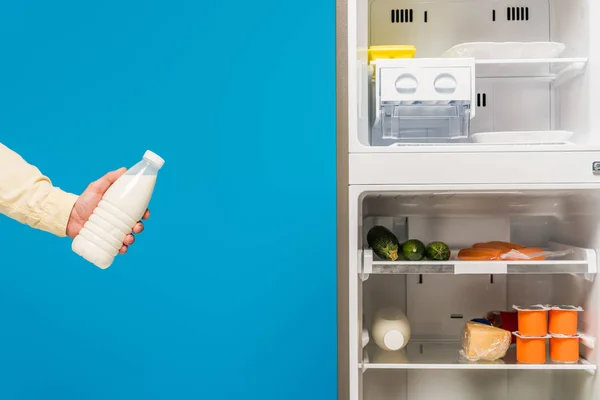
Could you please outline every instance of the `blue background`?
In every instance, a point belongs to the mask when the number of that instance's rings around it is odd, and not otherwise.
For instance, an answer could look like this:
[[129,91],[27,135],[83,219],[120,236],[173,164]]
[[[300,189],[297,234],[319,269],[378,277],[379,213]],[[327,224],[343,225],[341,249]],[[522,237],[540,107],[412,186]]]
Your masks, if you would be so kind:
[[136,163],[148,148],[166,158],[151,205],[153,214],[138,242],[107,271],[99,270],[71,253],[69,239],[60,239],[0,217],[0,399],[28,399],[336,399],[335,130],[335,1],[289,2],[273,1],[101,1],[3,1],[0,10],[0,140],[36,165],[61,188],[77,193],[107,171]]

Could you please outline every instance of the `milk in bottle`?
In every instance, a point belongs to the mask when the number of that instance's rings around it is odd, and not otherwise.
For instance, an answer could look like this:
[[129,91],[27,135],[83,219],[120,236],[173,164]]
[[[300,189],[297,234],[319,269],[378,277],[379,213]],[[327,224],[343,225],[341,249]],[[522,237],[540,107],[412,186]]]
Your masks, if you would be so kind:
[[409,322],[405,314],[399,308],[393,307],[386,307],[377,311],[374,316],[372,324],[372,334],[374,341],[382,350],[389,351],[395,351],[404,348],[408,343],[411,337],[411,330]]
[[146,151],[142,160],[127,171],[111,185],[90,217],[72,243],[72,250],[77,254],[98,267],[104,269],[109,267],[118,253],[127,234],[131,233],[134,226],[142,217],[149,204],[154,188],[158,171],[164,165],[164,160],[156,154],[150,151]]

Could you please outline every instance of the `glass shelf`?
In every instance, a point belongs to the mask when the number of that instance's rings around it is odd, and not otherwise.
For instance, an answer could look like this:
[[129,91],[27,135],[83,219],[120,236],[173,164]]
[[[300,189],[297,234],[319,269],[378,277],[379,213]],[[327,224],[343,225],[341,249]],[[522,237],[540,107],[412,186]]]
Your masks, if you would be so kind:
[[555,259],[539,261],[461,261],[455,258],[457,251],[453,251],[450,261],[433,261],[429,260],[415,261],[388,261],[378,260],[370,248],[363,250],[363,270],[361,274],[365,280],[371,274],[596,274],[597,268],[595,250],[568,246],[557,243],[550,243],[550,250],[558,250],[573,249],[570,254],[559,259]]
[[513,59],[477,59],[475,62],[476,78],[525,78],[530,79],[535,78],[550,81],[556,86],[561,84],[583,73],[587,65],[588,59],[581,57],[579,58],[567,58]]
[[579,362],[571,364],[555,363],[549,360],[544,364],[523,364],[516,361],[516,346],[512,345],[503,359],[492,361],[471,362],[460,357],[459,352],[461,345],[457,342],[425,342],[411,341],[404,350],[390,352],[384,351],[372,344],[368,345],[364,353],[364,361],[358,365],[362,370],[375,369],[426,369],[449,370],[466,369],[483,370],[575,370],[596,371],[596,365],[580,358]]

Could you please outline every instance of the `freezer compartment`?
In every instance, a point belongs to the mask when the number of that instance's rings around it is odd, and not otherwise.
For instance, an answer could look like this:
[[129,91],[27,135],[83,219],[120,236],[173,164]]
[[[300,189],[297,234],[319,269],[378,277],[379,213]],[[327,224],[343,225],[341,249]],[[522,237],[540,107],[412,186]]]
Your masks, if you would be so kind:
[[419,102],[406,101],[402,102],[383,102],[380,107],[381,111],[375,122],[372,133],[372,142],[374,146],[388,146],[403,143],[442,143],[468,138],[470,123],[470,102],[463,101],[441,102],[434,102],[434,104],[423,104]]
[[[505,1],[451,0],[422,1],[418,0],[359,0],[350,5],[356,20],[349,20],[350,48],[349,86],[350,100],[350,131],[349,145],[351,153],[390,153],[414,151],[414,143],[454,151],[477,151],[496,152],[507,151],[499,146],[529,147],[552,144],[567,151],[576,145],[593,146],[600,144],[600,137],[596,133],[599,119],[593,112],[594,85],[590,84],[596,71],[592,66],[596,37],[590,34],[598,10],[587,0],[524,0],[517,4]],[[381,78],[380,70],[374,70],[365,50],[374,45],[413,45],[417,50],[414,58],[399,62],[416,65],[423,60],[441,60],[473,58],[473,88],[476,94],[472,96],[470,136],[456,135],[447,127],[435,126],[437,130],[446,129],[445,134],[435,134],[435,140],[423,133],[419,139],[414,133],[398,132],[396,140],[378,140],[388,135],[376,98],[383,85],[371,83]],[[471,133],[509,132],[536,131],[512,141],[510,135],[493,140],[471,140]],[[555,138],[559,131],[570,132],[563,137]],[[385,85],[392,91],[398,88],[393,85]],[[423,87],[432,88],[428,80]]]

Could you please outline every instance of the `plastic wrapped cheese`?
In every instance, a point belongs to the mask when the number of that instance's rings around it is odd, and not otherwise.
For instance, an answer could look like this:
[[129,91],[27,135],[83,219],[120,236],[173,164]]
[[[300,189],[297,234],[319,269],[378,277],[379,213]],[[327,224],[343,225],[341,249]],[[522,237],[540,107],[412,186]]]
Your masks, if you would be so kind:
[[488,361],[493,361],[504,357],[511,343],[511,332],[495,327],[471,321],[468,320],[463,331],[461,356],[471,361],[477,361],[481,360]]

